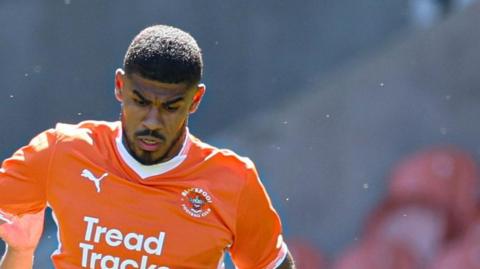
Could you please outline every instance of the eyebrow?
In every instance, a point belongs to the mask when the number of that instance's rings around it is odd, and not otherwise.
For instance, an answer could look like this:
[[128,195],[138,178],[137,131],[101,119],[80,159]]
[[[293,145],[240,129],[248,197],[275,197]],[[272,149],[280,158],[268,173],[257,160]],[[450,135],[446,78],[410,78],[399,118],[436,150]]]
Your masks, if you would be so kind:
[[181,96],[177,97],[171,100],[166,101],[164,104],[167,105],[171,105],[173,104],[184,100],[184,96]]
[[[171,105],[173,104],[184,100],[184,96],[182,95],[183,96],[179,96],[165,102],[164,104],[167,105]],[[138,91],[134,89],[132,91],[134,95],[135,95],[143,101],[151,102],[150,101],[145,97]]]
[[133,91],[132,89],[133,94],[137,96],[139,98],[143,100],[141,101],[149,101],[148,99],[144,97],[141,93],[134,89]]

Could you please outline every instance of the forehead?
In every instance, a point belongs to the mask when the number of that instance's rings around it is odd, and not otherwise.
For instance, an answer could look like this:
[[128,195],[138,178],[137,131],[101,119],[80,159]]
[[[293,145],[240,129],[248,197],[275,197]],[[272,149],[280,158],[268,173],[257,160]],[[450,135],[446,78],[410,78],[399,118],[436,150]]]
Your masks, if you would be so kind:
[[137,74],[131,74],[125,76],[125,83],[127,87],[130,91],[136,91],[148,97],[169,98],[167,97],[186,95],[191,88],[185,83],[167,83],[161,82],[154,80],[147,79]]

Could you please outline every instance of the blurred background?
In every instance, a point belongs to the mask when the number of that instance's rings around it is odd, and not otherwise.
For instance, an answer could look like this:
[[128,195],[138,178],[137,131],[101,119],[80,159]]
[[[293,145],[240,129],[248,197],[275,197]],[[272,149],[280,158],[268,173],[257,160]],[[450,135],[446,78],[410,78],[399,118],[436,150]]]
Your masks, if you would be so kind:
[[[480,268],[467,255],[480,240],[466,243],[465,234],[476,234],[478,198],[477,166],[480,160],[480,124],[476,124],[480,114],[479,68],[480,64],[480,1],[470,0],[315,0],[293,1],[274,0],[254,1],[172,1],[160,0],[120,1],[39,0],[35,1],[1,0],[0,5],[0,82],[0,125],[4,127],[0,140],[0,157],[4,159],[42,130],[52,127],[58,122],[75,123],[86,119],[113,120],[118,119],[119,107],[113,95],[114,70],[121,66],[124,54],[132,38],[144,27],[154,24],[169,24],[190,32],[197,40],[204,53],[205,70],[203,82],[207,85],[207,94],[199,110],[190,120],[191,131],[209,144],[230,148],[254,161],[284,223],[285,237],[301,268],[471,268],[464,264],[453,266],[454,262],[472,262],[472,268]],[[52,268],[49,257],[57,245],[55,226],[49,217],[42,242],[37,252],[36,268]]]

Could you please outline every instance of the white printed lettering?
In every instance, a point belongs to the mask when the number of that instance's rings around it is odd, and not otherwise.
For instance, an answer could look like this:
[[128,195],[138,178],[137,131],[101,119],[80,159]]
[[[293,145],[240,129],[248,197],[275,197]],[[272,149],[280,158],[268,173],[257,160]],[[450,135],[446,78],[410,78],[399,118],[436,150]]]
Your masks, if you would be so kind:
[[[130,250],[134,250],[141,251],[141,249],[143,241],[143,235],[141,235],[134,233],[130,233],[125,236],[124,241],[125,247]],[[131,241],[133,239],[135,240],[135,244],[132,244]]]
[[112,229],[108,230],[105,236],[105,239],[108,245],[115,247],[120,245],[121,244],[122,244],[123,235],[122,234],[118,229]]
[[101,242],[100,241],[101,235],[105,233],[106,233],[107,229],[106,227],[99,226],[96,228],[94,242],[97,243]]
[[140,269],[154,269],[158,266],[154,265],[151,265],[147,267],[148,263],[148,257],[144,255],[145,256],[142,256]]
[[[107,255],[103,257],[101,261],[101,268],[104,269],[119,269],[119,259],[118,257],[114,257],[110,255]],[[108,263],[111,262],[112,264],[112,266],[107,266],[107,262]]]
[[87,222],[87,228],[85,234],[85,239],[86,241],[90,241],[92,233],[93,227],[95,223],[99,223],[99,219],[97,218],[96,218],[85,216],[83,220]]
[[91,256],[90,264],[90,268],[93,269],[97,268],[96,267],[95,265],[97,260],[100,260],[102,258],[102,254],[97,253],[93,252]]
[[[99,225],[101,219],[92,217],[85,216],[83,220],[86,222],[85,237],[85,242],[79,244],[82,253],[81,264],[82,268],[88,268],[93,269],[97,268],[108,269],[170,269],[167,267],[149,263],[150,256],[144,254],[140,260],[124,259],[121,257],[114,256],[109,253],[100,253],[95,251],[95,243],[104,243],[111,247],[123,247],[128,250],[142,252],[146,254],[161,256],[162,254],[166,236],[166,232],[159,232],[157,237],[153,236],[147,237],[143,234],[133,232],[125,234],[120,230],[115,228],[105,227]],[[93,242],[91,244],[86,242]]]
[[86,268],[87,266],[88,260],[88,252],[93,249],[93,245],[88,244],[84,243],[79,243],[81,249],[82,247],[82,267]]
[[124,261],[123,261],[120,266],[120,269],[127,269],[128,264],[129,265],[132,265],[133,268],[138,268],[138,263],[132,260],[128,259]]
[[[149,254],[155,254],[159,256],[161,255],[163,245],[165,237],[165,233],[164,232],[160,232],[158,238],[154,237],[148,237],[145,241],[144,246],[144,250]],[[150,246],[154,243],[154,247]]]

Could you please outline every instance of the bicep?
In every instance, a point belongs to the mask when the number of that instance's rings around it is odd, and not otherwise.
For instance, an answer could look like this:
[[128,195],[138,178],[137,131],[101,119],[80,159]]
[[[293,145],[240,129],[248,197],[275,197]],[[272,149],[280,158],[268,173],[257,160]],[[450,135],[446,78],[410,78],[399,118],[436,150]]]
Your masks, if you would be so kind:
[[30,175],[29,169],[31,169],[20,156],[17,152],[13,157],[5,161],[0,172],[0,210],[10,214],[19,215],[26,213],[32,213],[38,211],[44,207],[45,203],[45,197],[44,184],[36,178]]
[[255,170],[251,169],[245,186],[241,192],[238,207],[236,226],[234,237],[234,241],[230,251],[233,260],[238,268],[276,268],[284,258],[288,250],[282,236],[282,227],[280,219],[272,204],[270,199]]
[[0,170],[0,212],[16,215],[21,215],[27,213],[34,213],[39,211],[45,207],[46,203],[46,181],[48,165],[51,155],[51,146],[54,142],[54,136],[53,132],[49,130],[38,135],[26,146],[19,149],[9,158],[4,161]]

